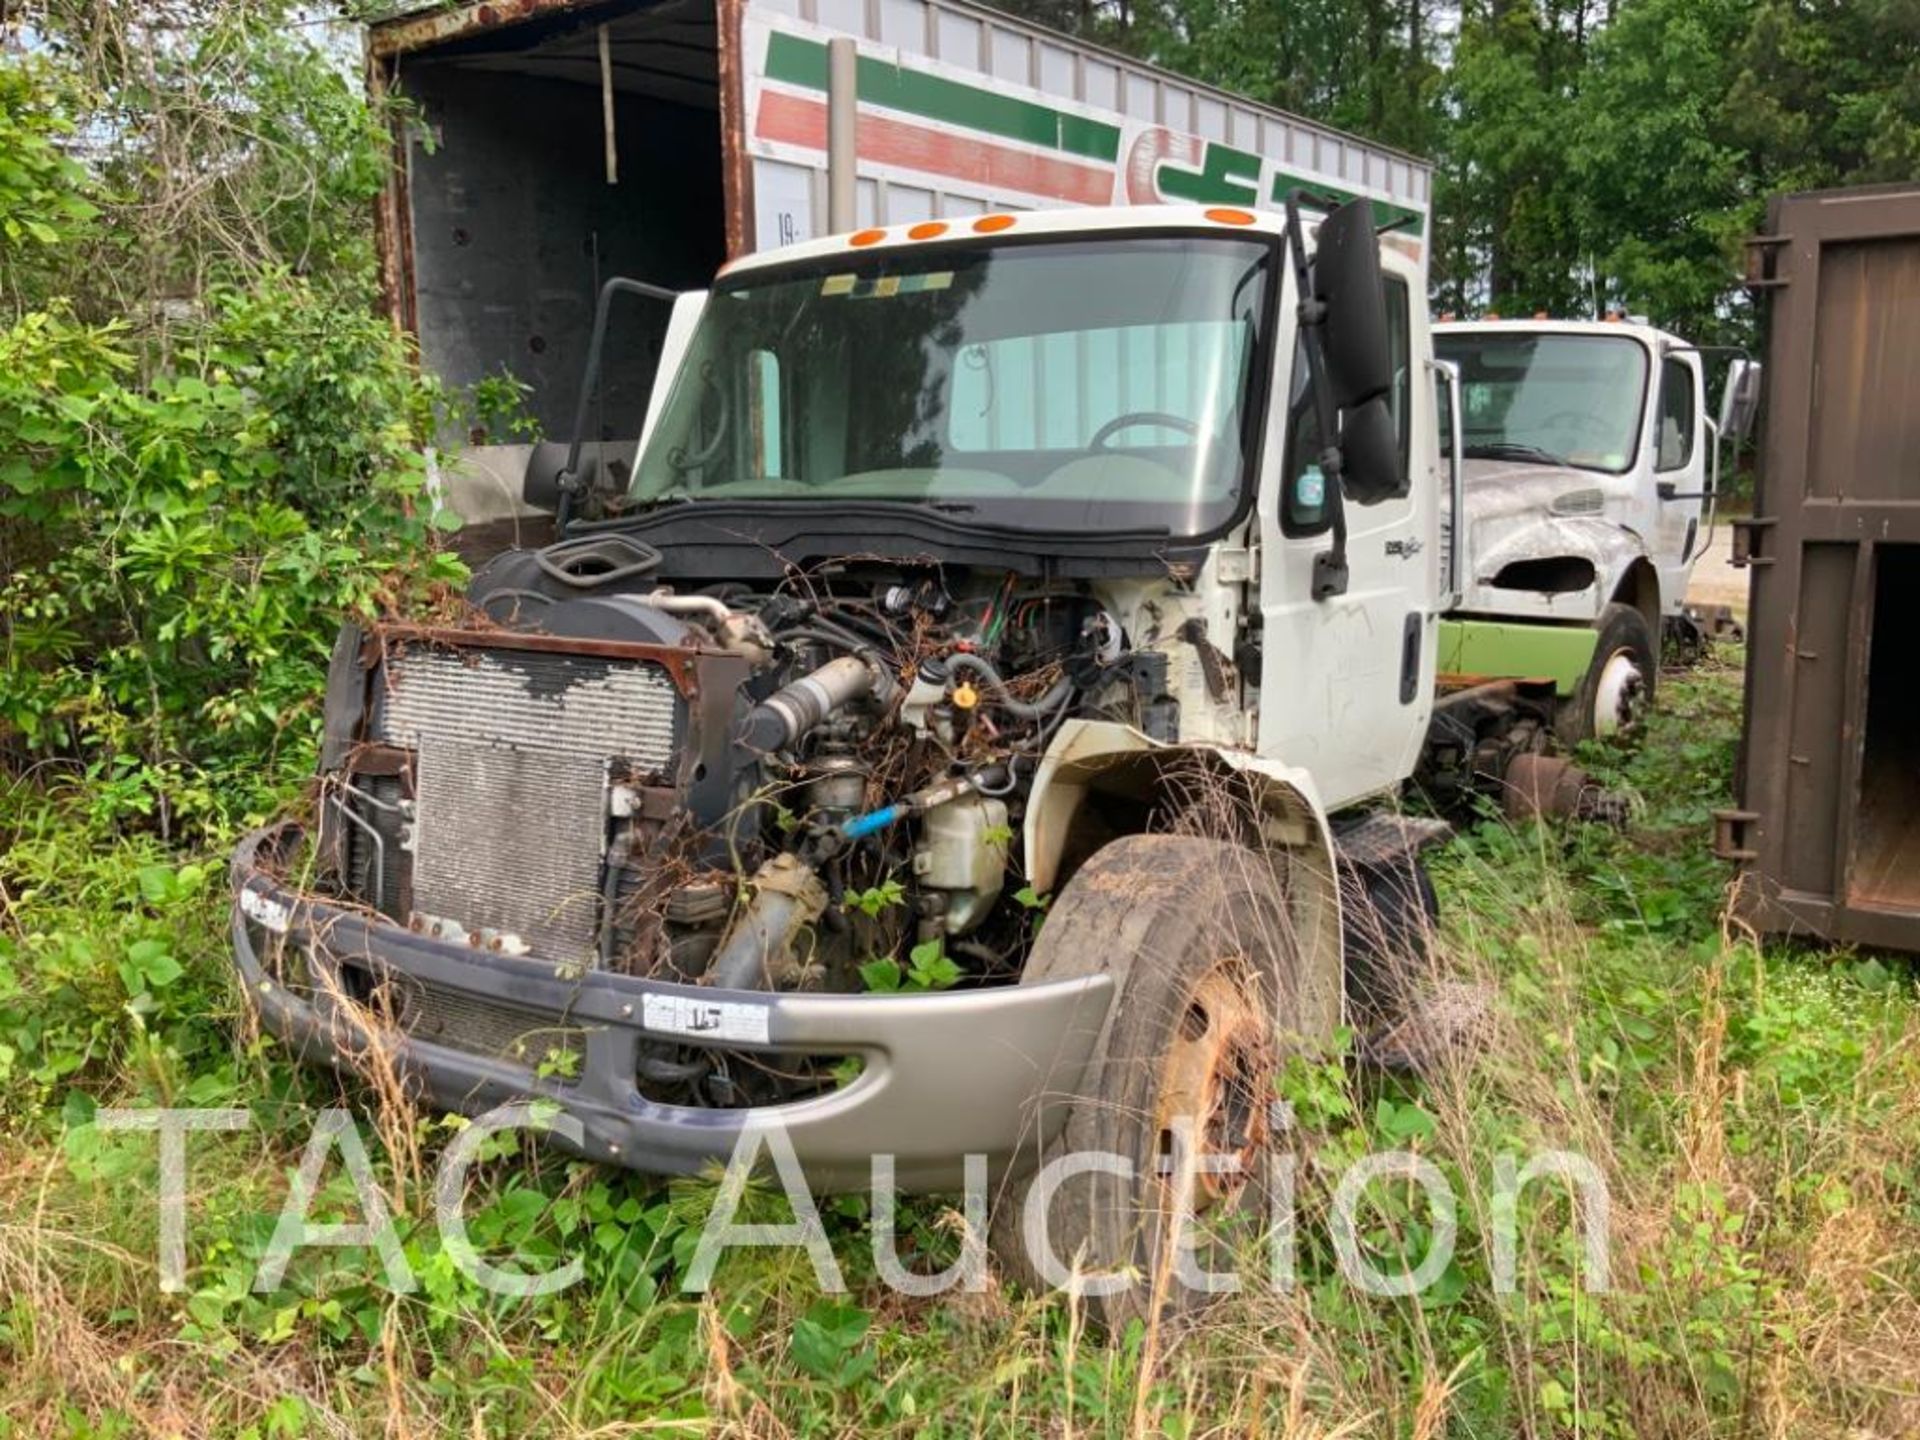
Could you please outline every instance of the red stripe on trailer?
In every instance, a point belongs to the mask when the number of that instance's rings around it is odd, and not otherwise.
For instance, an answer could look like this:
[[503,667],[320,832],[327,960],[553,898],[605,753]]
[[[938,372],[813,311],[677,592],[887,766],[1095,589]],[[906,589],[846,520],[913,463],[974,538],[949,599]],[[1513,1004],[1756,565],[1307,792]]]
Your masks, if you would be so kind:
[[[1111,173],[862,111],[857,128],[859,159],[973,183],[997,191],[1053,198],[1077,204],[1096,205],[1111,203],[1115,181]],[[827,108],[824,103],[776,91],[762,90],[755,125],[755,138],[820,150],[826,147]]]

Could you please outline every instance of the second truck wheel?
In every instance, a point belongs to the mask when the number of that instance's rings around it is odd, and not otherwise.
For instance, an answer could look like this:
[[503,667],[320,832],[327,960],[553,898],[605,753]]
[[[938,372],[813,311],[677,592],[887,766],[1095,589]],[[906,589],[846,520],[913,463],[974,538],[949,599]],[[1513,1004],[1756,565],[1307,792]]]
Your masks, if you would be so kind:
[[1654,637],[1643,615],[1631,606],[1617,603],[1607,605],[1595,623],[1598,637],[1592,661],[1575,694],[1560,702],[1554,726],[1557,739],[1567,745],[1629,732],[1641,725],[1654,697],[1658,666]]

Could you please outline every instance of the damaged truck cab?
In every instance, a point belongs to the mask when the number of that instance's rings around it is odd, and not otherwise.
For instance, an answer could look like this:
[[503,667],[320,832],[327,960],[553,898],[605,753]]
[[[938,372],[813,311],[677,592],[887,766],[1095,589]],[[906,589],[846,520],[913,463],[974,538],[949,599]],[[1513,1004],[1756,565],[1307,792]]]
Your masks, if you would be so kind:
[[[475,576],[464,612],[348,627],[332,665],[315,827],[283,823],[248,838],[235,863],[234,951],[263,1024],[319,1061],[379,1057],[442,1105],[469,1112],[530,1095],[558,1101],[578,1152],[659,1173],[689,1173],[726,1158],[750,1116],[777,1117],[815,1184],[862,1186],[878,1153],[911,1188],[955,1186],[971,1154],[1018,1183],[1063,1147],[1128,1155],[1135,1177],[1061,1189],[1056,1249],[1110,1268],[1160,1255],[1165,1158],[1183,1135],[1248,1172],[1204,1187],[1207,1204],[1238,1205],[1264,1147],[1278,1056],[1341,1023],[1356,959],[1417,946],[1426,917],[1414,853],[1432,828],[1361,808],[1410,776],[1428,726],[1442,608],[1437,397],[1416,257],[1357,201],[1304,218],[1297,201],[1285,213],[1179,206],[993,215],[832,236],[734,262],[709,292],[678,299],[638,451],[578,446],[534,465],[529,491],[559,498],[561,540],[500,556]],[[1359,945],[1349,930],[1382,875],[1413,889]]]
[[1542,674],[1554,681],[1558,701],[1554,729],[1565,743],[1630,728],[1653,696],[1664,631],[1683,623],[1688,576],[1710,536],[1722,438],[1736,438],[1751,420],[1758,373],[1742,359],[1731,363],[1717,423],[1704,410],[1706,368],[1701,350],[1648,324],[1624,321],[1490,320],[1436,324],[1435,351],[1458,371],[1461,403],[1456,432],[1465,471],[1463,557],[1458,604],[1443,641],[1442,672],[1465,674]]

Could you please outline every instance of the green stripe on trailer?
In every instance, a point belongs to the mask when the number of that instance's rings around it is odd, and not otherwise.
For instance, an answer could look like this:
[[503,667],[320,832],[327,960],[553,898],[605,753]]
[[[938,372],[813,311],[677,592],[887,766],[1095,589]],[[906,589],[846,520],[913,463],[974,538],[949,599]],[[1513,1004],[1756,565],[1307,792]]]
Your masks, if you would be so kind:
[[[1283,206],[1288,192],[1296,188],[1304,190],[1336,203],[1343,203],[1360,197],[1353,192],[1306,177],[1276,170],[1270,189],[1270,202],[1275,209]],[[1375,198],[1371,200],[1375,228],[1401,230],[1415,236],[1425,236],[1425,220],[1420,211],[1388,201]]]
[[1572,696],[1589,669],[1598,639],[1597,631],[1585,626],[1561,626],[1465,620],[1442,620],[1439,627],[1438,671],[1443,675],[1482,679],[1551,679],[1559,696]]
[[[1209,140],[1200,171],[1162,168],[1156,181],[1162,197],[1170,201],[1260,205],[1259,182],[1264,163],[1262,156]],[[1298,189],[1336,204],[1359,198],[1354,192],[1278,168],[1269,184],[1268,201],[1274,209],[1283,207],[1290,191]],[[1418,211],[1383,200],[1372,199],[1375,226],[1405,229],[1415,236],[1424,235],[1424,218]]]
[[[856,65],[856,91],[861,101],[994,136],[1042,146],[1109,163],[1118,159],[1122,131],[1116,126],[930,74],[917,72],[862,55]],[[773,80],[822,92],[827,90],[828,65],[826,44],[774,30],[770,37],[766,74]]]

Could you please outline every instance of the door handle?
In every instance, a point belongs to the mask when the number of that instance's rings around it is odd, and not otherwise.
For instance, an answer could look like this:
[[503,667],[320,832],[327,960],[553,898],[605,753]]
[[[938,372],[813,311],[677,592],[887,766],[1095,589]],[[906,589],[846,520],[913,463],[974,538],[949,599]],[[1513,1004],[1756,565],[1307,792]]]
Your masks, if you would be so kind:
[[1405,618],[1403,630],[1403,655],[1400,682],[1400,701],[1403,705],[1413,703],[1419,694],[1420,665],[1426,617],[1420,612],[1409,612]]

